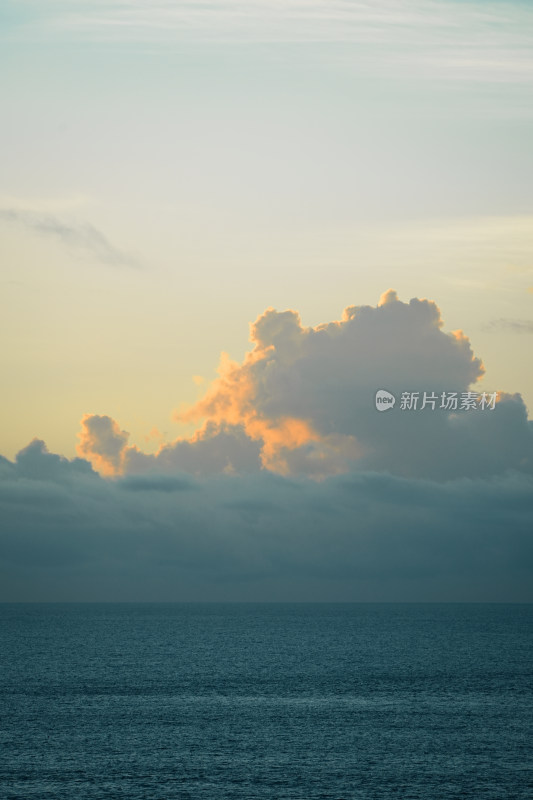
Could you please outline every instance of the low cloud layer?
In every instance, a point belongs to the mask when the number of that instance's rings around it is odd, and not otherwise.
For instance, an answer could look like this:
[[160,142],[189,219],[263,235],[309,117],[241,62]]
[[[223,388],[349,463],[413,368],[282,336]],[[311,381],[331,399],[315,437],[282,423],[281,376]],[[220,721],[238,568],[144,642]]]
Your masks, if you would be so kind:
[[[218,377],[198,403],[181,416],[200,425],[194,436],[164,445],[152,456],[129,444],[129,434],[110,416],[89,414],[83,418],[76,460],[49,453],[43,441],[35,439],[11,462],[0,457],[0,600],[79,601],[89,600],[472,601],[533,601],[533,433],[521,395],[498,393],[494,407],[401,409],[402,392],[463,393],[473,390],[485,370],[462,332],[445,333],[437,305],[424,299],[403,303],[389,290],[376,307],[347,307],[341,320],[310,328],[303,327],[297,312],[268,310],[251,327],[252,348],[240,365],[223,357]],[[398,397],[395,407],[383,413],[375,409],[375,390],[384,388]]]
[[533,601],[533,478],[515,472],[496,479],[462,479],[444,483],[372,473],[337,475],[318,483],[307,479],[288,479],[266,472],[245,476],[220,475],[200,480],[184,474],[128,476],[114,480],[101,478],[83,459],[69,461],[46,451],[45,444],[36,440],[19,453],[15,463],[0,460],[0,600],[79,601],[102,600],[162,600],[495,601]]
[[[240,365],[223,356],[218,375],[201,400],[178,418],[201,426],[193,437],[164,445],[154,456],[128,445],[128,435],[114,419],[89,414],[83,419],[78,452],[104,474],[170,473],[184,471],[199,475],[266,470],[288,476],[306,475],[318,479],[351,471],[384,471],[404,477],[427,477],[438,480],[498,475],[510,468],[533,473],[533,428],[520,395],[499,392],[494,408],[441,408],[443,397],[455,393],[459,399],[469,391],[474,391],[485,370],[462,331],[445,332],[439,309],[432,301],[415,299],[404,304],[391,289],[376,306],[346,307],[342,319],[314,327],[303,327],[297,312],[268,309],[251,328],[252,349]],[[398,398],[395,407],[385,414],[375,411],[376,390],[386,389]],[[420,395],[418,409],[401,409],[401,398],[404,393]],[[422,410],[424,393],[437,399]]]

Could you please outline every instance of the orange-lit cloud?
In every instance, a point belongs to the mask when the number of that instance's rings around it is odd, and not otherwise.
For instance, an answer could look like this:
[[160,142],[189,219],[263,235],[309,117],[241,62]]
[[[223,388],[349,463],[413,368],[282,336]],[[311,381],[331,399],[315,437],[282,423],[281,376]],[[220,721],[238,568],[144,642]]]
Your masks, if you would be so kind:
[[120,428],[117,422],[108,416],[85,414],[81,421],[81,432],[77,435],[80,441],[77,447],[78,454],[90,461],[93,467],[102,474],[109,476],[119,474],[123,471],[123,462],[125,449],[128,441],[129,434]]
[[252,349],[239,364],[223,353],[217,376],[198,403],[174,415],[177,420],[199,424],[195,435],[162,445],[154,456],[128,445],[128,435],[111,418],[85,416],[78,452],[105,474],[184,471],[199,474],[269,471],[285,475],[305,475],[321,478],[355,469],[386,471],[410,477],[424,476],[442,479],[464,475],[486,474],[533,462],[532,436],[522,400],[502,395],[496,413],[462,415],[458,423],[450,412],[378,414],[374,402],[375,392],[383,387],[399,398],[402,392],[467,392],[485,372],[481,360],[474,355],[467,336],[461,330],[445,333],[439,309],[432,301],[415,299],[403,304],[394,290],[386,291],[377,306],[349,306],[338,321],[304,328],[297,311],[267,309],[251,326]]

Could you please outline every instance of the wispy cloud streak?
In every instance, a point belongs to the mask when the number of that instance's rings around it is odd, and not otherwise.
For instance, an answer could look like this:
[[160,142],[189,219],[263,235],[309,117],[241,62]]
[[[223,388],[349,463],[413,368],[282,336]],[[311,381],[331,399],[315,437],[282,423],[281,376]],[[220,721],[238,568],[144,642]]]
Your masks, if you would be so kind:
[[[440,76],[445,79],[529,83],[533,80],[533,9],[527,5],[515,3],[443,2],[439,0],[379,0],[373,3],[354,0],[335,0],[325,3],[318,0],[224,0],[220,2],[179,2],[136,0],[76,0],[72,2],[59,0],[47,6],[46,13],[36,7],[41,20],[27,27],[28,36],[65,37],[96,42],[128,42],[140,44],[185,42],[330,44],[353,45],[348,51],[342,49],[340,57],[366,64],[380,71],[401,70],[424,78]],[[20,28],[16,35],[24,36]]]
[[0,210],[0,221],[21,225],[36,233],[55,238],[68,247],[83,251],[103,262],[114,266],[139,267],[139,262],[135,257],[117,248],[107,239],[103,233],[93,226],[87,223],[68,223],[53,215],[26,210],[8,208]]
[[505,330],[516,333],[533,334],[533,320],[525,320],[505,318],[498,318],[500,319],[493,320],[487,325],[487,329],[492,330]]

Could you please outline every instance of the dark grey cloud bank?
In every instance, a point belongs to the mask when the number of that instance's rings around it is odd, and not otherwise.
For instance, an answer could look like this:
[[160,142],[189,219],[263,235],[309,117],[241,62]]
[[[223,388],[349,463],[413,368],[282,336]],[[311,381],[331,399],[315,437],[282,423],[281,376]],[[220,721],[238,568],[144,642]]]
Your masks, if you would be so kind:
[[185,474],[128,476],[112,480],[99,477],[84,459],[68,460],[47,452],[43,442],[35,441],[18,454],[16,461],[0,460],[0,601],[328,600],[346,601],[533,601],[533,476],[515,471],[488,478],[463,478],[443,483],[365,472],[332,476],[319,483],[305,478],[284,478],[266,471],[246,476],[217,475],[200,479]]

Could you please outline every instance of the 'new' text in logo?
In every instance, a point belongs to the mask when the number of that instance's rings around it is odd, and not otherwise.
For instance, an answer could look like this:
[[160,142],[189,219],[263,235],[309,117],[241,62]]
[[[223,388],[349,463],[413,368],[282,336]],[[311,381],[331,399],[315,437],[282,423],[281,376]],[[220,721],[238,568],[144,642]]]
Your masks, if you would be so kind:
[[376,392],[375,399],[375,406],[378,411],[385,411],[389,410],[393,408],[396,401],[394,395],[383,389],[381,389]]

